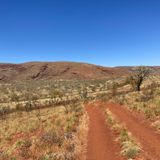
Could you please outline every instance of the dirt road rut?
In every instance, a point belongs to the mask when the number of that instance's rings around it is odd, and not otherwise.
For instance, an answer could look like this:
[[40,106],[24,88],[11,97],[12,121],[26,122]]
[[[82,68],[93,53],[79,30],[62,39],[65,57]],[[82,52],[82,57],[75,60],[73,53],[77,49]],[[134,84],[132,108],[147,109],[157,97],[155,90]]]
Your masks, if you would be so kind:
[[115,138],[113,134],[109,128],[107,127],[104,116],[102,113],[102,112],[101,108],[97,107],[95,107],[92,105],[87,105],[86,108],[87,112],[88,112],[90,124],[89,125],[88,143],[87,152],[87,160],[123,160],[125,159],[120,156],[120,148],[116,141],[115,143]]
[[140,119],[140,115],[135,114],[127,110],[126,108],[119,105],[113,104],[109,104],[105,106],[116,116],[119,121],[125,124],[127,128],[132,134],[140,143],[147,157],[147,160],[160,160],[160,134],[156,133],[156,132],[150,125],[150,123],[141,118]]

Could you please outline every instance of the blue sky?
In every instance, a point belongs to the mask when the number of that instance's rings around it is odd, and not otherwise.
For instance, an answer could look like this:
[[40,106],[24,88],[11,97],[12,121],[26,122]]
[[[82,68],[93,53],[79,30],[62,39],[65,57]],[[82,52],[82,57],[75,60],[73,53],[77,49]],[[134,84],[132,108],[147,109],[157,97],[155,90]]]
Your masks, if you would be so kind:
[[6,62],[19,63],[29,61],[72,61],[85,62],[108,66],[133,65],[160,65],[159,61],[160,57],[160,0],[76,0],[0,0],[0,62]]

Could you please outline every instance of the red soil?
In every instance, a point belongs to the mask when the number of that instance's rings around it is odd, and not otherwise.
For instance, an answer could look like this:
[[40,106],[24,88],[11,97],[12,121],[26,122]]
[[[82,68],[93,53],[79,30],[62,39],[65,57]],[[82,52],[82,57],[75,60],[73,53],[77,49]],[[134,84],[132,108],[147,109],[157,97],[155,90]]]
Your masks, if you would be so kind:
[[125,159],[121,157],[120,154],[120,148],[118,144],[114,141],[115,139],[114,135],[113,134],[109,128],[107,127],[104,116],[101,111],[100,107],[96,107],[92,105],[87,105],[86,107],[89,117],[90,121],[89,128],[88,140],[87,155],[87,160],[121,160]]
[[141,118],[141,115],[135,114],[131,112],[124,107],[119,105],[113,104],[108,104],[107,106],[110,110],[117,118],[120,122],[123,122],[126,126],[127,128],[132,134],[140,143],[145,154],[147,158],[147,160],[160,160],[160,134],[156,133],[156,131],[151,127],[149,122],[143,120],[145,119]]

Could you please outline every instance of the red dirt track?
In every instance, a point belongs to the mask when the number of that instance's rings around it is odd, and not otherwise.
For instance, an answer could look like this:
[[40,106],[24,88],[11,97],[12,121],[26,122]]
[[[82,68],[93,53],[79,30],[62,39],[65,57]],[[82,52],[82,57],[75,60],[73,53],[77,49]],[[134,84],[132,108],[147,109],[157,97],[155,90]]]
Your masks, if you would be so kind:
[[88,141],[87,154],[87,160],[124,160],[124,158],[120,157],[120,149],[119,145],[115,142],[115,138],[113,134],[107,126],[105,120],[104,115],[103,115],[100,107],[96,107],[92,105],[87,105],[86,108],[87,112],[88,112],[90,124],[89,125]]
[[156,133],[156,131],[151,127],[149,122],[144,120],[141,118],[140,117],[141,115],[138,116],[138,115],[131,112],[126,109],[126,108],[119,105],[112,104],[108,104],[107,107],[117,118],[119,121],[125,124],[127,128],[138,141],[141,145],[144,152],[147,157],[147,160],[160,160],[160,134]]

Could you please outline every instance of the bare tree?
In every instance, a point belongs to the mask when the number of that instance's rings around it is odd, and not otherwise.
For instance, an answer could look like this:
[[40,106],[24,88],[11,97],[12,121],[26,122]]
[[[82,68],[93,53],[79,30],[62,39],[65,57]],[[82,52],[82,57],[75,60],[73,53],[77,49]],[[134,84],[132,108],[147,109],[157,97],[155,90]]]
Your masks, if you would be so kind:
[[131,84],[136,91],[140,91],[141,90],[141,86],[146,78],[150,75],[151,70],[148,68],[144,66],[142,66],[138,67],[134,72],[133,75],[130,76],[129,80]]

